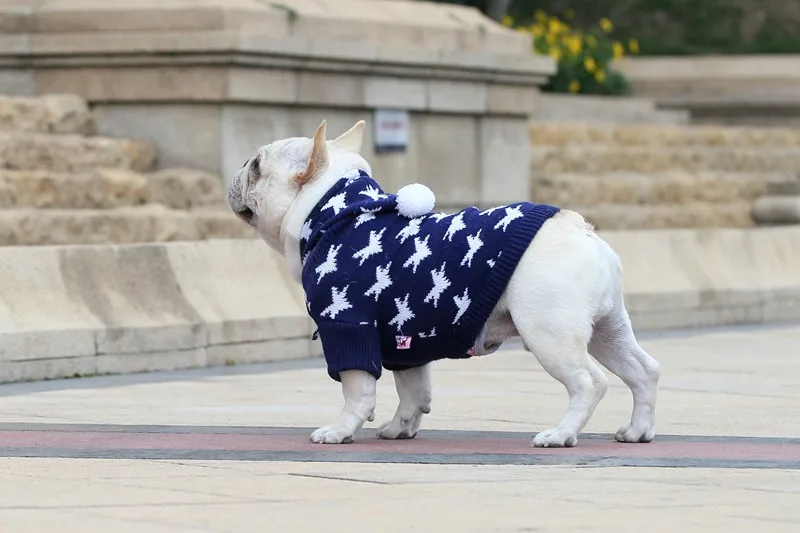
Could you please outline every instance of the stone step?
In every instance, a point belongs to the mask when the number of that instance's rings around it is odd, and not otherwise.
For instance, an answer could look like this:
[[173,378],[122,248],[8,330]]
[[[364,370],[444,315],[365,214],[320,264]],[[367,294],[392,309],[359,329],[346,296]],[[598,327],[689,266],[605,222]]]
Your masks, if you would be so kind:
[[17,133],[28,132],[91,135],[96,131],[96,124],[93,116],[85,100],[75,95],[63,94],[55,94],[36,97],[16,97],[0,95],[0,131]]
[[175,210],[156,204],[100,210],[74,210],[22,208],[0,210],[0,245],[53,245],[154,242],[230,238],[257,238],[256,232],[236,218],[229,210],[205,208],[191,211]]
[[690,147],[620,146],[585,145],[581,146],[547,147],[536,146],[532,148],[532,171],[536,173],[589,173],[593,174],[619,172],[653,173],[671,171],[701,172],[706,171],[756,173],[791,173],[800,170],[800,148],[772,148],[732,147],[723,149],[704,147],[695,148]]
[[555,122],[531,124],[529,131],[532,144],[536,146],[558,146],[592,144],[603,144],[621,146],[696,147],[800,147],[800,128],[768,128],[721,126],[688,126],[657,124],[633,124],[625,125]]
[[143,174],[123,169],[99,169],[74,173],[57,173],[39,170],[26,170],[22,171],[0,170],[0,208],[17,208],[26,207],[68,209],[104,209],[148,203],[156,203],[177,209],[189,209],[202,206],[225,205],[222,178],[202,171],[178,168],[172,168],[149,174]]
[[733,228],[750,227],[754,225],[752,214],[752,202],[742,202],[723,204],[696,202],[691,204],[673,205],[632,205],[602,204],[590,206],[575,205],[566,207],[578,212],[595,225],[598,230],[685,228],[705,228],[718,227]]
[[622,172],[599,174],[556,173],[552,174],[534,174],[531,179],[532,201],[557,205],[571,204],[584,205],[609,204],[639,204],[644,205],[667,204],[677,205],[694,202],[725,203],[745,201],[752,201],[768,192],[770,185],[774,183],[789,183],[794,181],[793,174],[696,172],[673,172],[646,174]]
[[23,170],[48,170],[56,172],[75,172],[99,167],[112,168],[123,168],[140,171],[148,171],[154,167],[157,158],[156,147],[151,143],[141,140],[93,137],[86,137],[79,135],[61,135],[29,133],[23,134],[4,132],[0,134],[0,169]]

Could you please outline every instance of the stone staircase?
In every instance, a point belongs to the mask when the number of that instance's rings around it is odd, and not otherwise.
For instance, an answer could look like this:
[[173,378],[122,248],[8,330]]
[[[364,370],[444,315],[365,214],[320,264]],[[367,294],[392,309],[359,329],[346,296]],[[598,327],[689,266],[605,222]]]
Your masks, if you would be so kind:
[[693,126],[654,124],[631,124],[625,125],[539,122],[531,124],[530,136],[533,147],[532,172],[532,201],[555,204],[580,211],[600,229],[678,228],[683,227],[747,227],[756,225],[753,213],[754,202],[774,188],[794,184],[800,179],[800,129]]
[[34,98],[0,97],[0,245],[80,244],[89,243],[122,243],[252,237],[252,231],[230,214],[224,201],[223,182],[219,176],[196,170],[179,168],[154,171],[158,155],[153,145],[139,140],[96,137],[93,117],[84,100],[71,95],[52,95]]

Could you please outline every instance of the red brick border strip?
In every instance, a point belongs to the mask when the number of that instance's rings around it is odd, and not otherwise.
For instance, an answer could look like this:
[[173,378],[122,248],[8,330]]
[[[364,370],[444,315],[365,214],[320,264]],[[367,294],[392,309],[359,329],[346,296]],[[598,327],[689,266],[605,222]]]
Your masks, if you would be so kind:
[[577,447],[565,449],[540,449],[529,447],[531,434],[514,432],[423,430],[415,440],[388,441],[377,440],[369,430],[361,431],[353,444],[336,446],[311,444],[307,438],[313,428],[86,425],[56,424],[0,424],[0,456],[11,457],[124,458],[158,459],[241,460],[458,464],[498,464],[632,466],[770,468],[800,469],[800,439],[783,438],[693,436],[665,435],[648,444],[625,444],[615,442],[611,435],[583,434]]

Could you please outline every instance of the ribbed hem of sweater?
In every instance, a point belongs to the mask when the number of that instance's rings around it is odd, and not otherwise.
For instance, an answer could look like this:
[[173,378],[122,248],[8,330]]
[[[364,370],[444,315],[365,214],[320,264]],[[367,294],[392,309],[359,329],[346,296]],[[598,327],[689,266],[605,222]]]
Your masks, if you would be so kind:
[[377,329],[372,325],[360,325],[334,321],[326,321],[318,323],[318,329],[328,369],[329,376],[336,381],[341,381],[340,373],[349,370],[361,370],[369,373],[377,379],[381,377],[382,370],[380,336]]
[[[519,220],[503,251],[502,255],[498,258],[490,276],[486,279],[484,287],[480,295],[472,295],[472,303],[460,322],[458,329],[465,332],[475,331],[479,332],[490,316],[494,308],[502,295],[522,256],[544,223],[561,210],[556,207],[545,205],[537,205],[535,209]],[[461,342],[453,348],[459,352],[465,352],[474,345],[475,339],[464,338],[461,334],[456,336]]]

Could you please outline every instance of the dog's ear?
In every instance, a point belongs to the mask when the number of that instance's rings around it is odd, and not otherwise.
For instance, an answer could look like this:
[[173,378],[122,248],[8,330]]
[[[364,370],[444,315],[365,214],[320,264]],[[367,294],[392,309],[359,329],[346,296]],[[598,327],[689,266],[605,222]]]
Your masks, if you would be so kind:
[[314,134],[312,151],[305,169],[296,175],[295,181],[298,185],[303,186],[313,179],[316,174],[324,170],[328,162],[328,154],[326,142],[326,121],[323,120]]
[[359,120],[354,126],[331,142],[331,145],[337,149],[355,153],[359,153],[361,149],[363,140],[363,134],[365,126],[365,121]]

